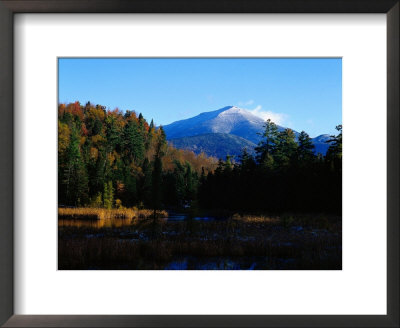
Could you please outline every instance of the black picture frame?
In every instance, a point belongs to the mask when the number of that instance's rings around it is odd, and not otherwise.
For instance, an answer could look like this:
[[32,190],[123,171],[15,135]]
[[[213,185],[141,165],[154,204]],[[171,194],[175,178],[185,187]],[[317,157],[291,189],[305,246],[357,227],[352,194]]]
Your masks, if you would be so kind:
[[[0,323],[6,327],[170,327],[345,327],[399,327],[399,151],[400,147],[399,118],[399,0],[215,0],[43,0],[0,0],[0,147],[1,151],[0,160]],[[14,130],[13,111],[13,18],[15,13],[386,13],[387,19],[387,244],[387,315],[257,315],[253,316],[207,315],[115,315],[14,315],[13,304],[13,209],[14,153],[13,134],[18,132],[18,128]]]

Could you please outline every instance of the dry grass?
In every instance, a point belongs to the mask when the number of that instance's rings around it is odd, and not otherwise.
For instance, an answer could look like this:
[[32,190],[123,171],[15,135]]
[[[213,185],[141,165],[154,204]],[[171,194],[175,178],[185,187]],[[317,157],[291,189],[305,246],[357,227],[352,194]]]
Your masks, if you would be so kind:
[[[154,212],[153,210],[141,209],[141,210],[133,208],[119,209],[90,208],[58,208],[58,214],[59,218],[74,219],[104,220],[107,219],[119,218],[124,219],[145,218],[149,218],[153,217]],[[168,217],[168,213],[165,211],[156,211],[156,217]]]
[[256,215],[243,215],[235,214],[232,216],[232,220],[244,223],[269,223],[276,224],[280,222],[280,219],[275,217],[264,216]]
[[[212,265],[216,261],[231,260],[240,264],[240,268],[247,268],[253,263],[257,264],[256,269],[289,270],[339,270],[342,266],[342,254],[341,217],[306,214],[299,215],[289,214],[278,215],[236,214],[225,220],[217,221],[203,221],[189,220],[185,221],[149,220],[140,220],[138,215],[152,217],[153,211],[131,208],[132,214],[137,216],[126,226],[125,222],[131,221],[122,219],[88,221],[70,220],[71,226],[60,226],[58,243],[59,269],[136,269],[140,270],[165,269],[170,264],[182,258],[189,259],[188,269],[200,269],[203,262]],[[94,222],[96,227],[88,226],[76,227],[72,223],[81,221],[85,223]],[[59,209],[76,213],[78,209]],[[92,209],[80,209],[87,215]],[[114,213],[121,213],[125,210],[113,210]],[[108,210],[98,209],[107,214]]]

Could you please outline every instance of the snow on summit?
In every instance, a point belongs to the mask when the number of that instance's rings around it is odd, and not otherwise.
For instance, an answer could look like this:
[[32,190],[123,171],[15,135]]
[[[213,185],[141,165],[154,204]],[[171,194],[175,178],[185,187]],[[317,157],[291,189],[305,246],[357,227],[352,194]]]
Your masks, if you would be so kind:
[[263,129],[264,120],[244,109],[234,106],[227,106],[217,110],[203,113],[188,119],[177,121],[163,127],[165,131],[168,139],[198,135],[208,133],[227,133],[243,137],[253,142],[258,142],[259,138],[257,134],[259,132]]
[[[238,137],[243,138],[254,144],[258,144],[261,138],[260,135],[264,130],[265,121],[260,117],[255,115],[249,111],[235,106],[227,106],[214,111],[204,112],[191,118],[178,121],[172,123],[164,126],[164,130],[168,140],[174,139],[175,143],[183,142],[176,139],[197,136],[202,136],[201,142],[211,144],[211,141],[220,143],[222,139],[220,134],[232,135]],[[320,135],[312,140],[315,146],[315,151],[325,154],[329,144],[326,143],[330,136],[328,135]],[[184,140],[184,144],[190,141],[200,141],[200,138],[193,139]],[[284,127],[277,125],[279,131],[283,131]],[[225,140],[229,140],[232,143],[234,139],[225,137]],[[237,153],[240,153],[241,150],[239,146]],[[296,137],[299,133],[294,131]],[[224,147],[223,143],[218,146]],[[212,134],[216,134],[214,139]],[[192,145],[193,147],[199,145]]]

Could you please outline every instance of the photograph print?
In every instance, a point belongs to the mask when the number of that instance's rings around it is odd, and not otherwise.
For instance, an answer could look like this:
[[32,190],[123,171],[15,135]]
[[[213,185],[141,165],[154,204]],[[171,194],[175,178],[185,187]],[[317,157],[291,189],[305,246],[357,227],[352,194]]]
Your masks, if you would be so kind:
[[58,58],[58,270],[342,270],[342,58]]

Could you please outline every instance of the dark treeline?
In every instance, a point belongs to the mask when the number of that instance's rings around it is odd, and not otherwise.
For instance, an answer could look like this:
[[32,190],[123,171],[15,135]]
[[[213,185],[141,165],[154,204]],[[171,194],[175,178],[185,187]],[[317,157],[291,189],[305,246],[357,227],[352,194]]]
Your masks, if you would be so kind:
[[106,111],[103,106],[88,103],[82,107],[79,102],[67,104],[60,104],[58,110],[58,179],[59,183],[58,194],[60,205],[102,207],[108,208],[136,206],[157,209],[167,206],[181,206],[194,198],[198,185],[201,172],[211,172],[216,165],[216,159],[208,157],[203,154],[196,156],[193,152],[175,149],[167,144],[165,134],[162,127],[155,127],[153,121],[149,124],[141,114],[137,115],[134,111],[122,112],[118,109]]
[[267,120],[261,142],[256,149],[257,156],[253,157],[244,150],[239,159],[233,159],[228,156],[225,161],[214,159],[203,154],[197,155],[189,151],[179,150],[168,144],[162,127],[156,127],[152,120],[149,125],[141,114],[137,115],[134,111],[106,110],[101,106],[88,103],[84,106],[77,102],[68,104],[60,104],[58,110],[58,196],[60,205],[100,207],[144,207],[154,209],[192,207],[241,211],[260,211],[273,212],[292,211],[341,213],[341,145],[342,141],[341,126],[337,126],[338,136],[332,136],[327,156],[315,156],[310,138],[305,132],[301,133],[296,141],[294,132],[289,129],[279,132],[273,122]]
[[314,147],[307,133],[301,131],[297,141],[294,132],[290,129],[279,132],[276,125],[268,119],[265,125],[265,129],[262,135],[262,140],[256,149],[256,158],[252,157],[244,150],[238,164],[234,164],[229,156],[225,161],[220,160],[215,171],[201,176],[201,184],[199,192],[200,206],[207,208],[226,208],[239,211],[256,211],[281,212],[287,211],[310,212],[341,213],[342,177],[342,125],[337,126],[338,135],[331,136],[330,145],[326,156],[314,155]]

